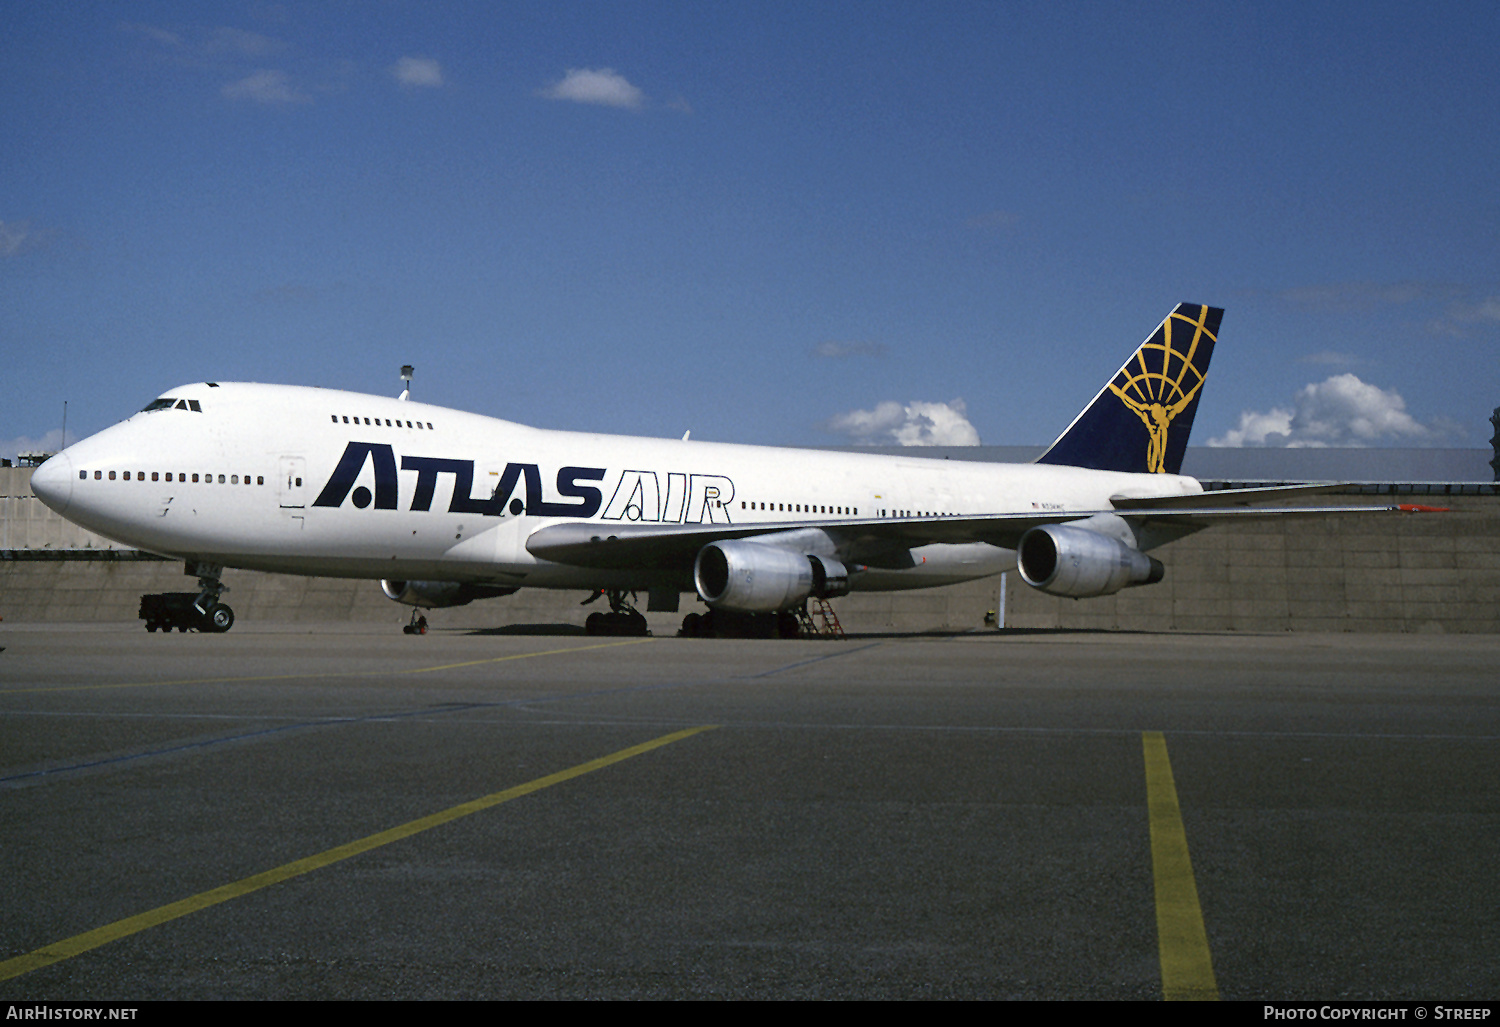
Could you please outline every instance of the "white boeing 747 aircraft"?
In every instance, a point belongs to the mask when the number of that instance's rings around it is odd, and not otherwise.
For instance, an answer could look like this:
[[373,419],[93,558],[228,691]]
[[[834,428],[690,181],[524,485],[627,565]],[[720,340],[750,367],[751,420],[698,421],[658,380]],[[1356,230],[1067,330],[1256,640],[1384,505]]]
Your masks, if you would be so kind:
[[1223,311],[1185,303],[1174,310],[1037,462],[1018,466],[542,430],[407,400],[309,387],[203,382],[172,389],[123,422],[64,449],[35,471],[31,488],[50,508],[91,531],[150,552],[181,559],[202,589],[196,603],[212,630],[228,630],[234,615],[220,600],[224,567],[379,580],[389,598],[418,607],[451,606],[528,587],[585,590],[608,596],[613,612],[589,617],[590,631],[645,633],[645,621],[627,599],[644,590],[651,610],[677,610],[679,593],[694,590],[710,610],[685,619],[687,633],[711,633],[739,614],[788,614],[815,597],[944,585],[1017,568],[1027,584],[1055,595],[1090,598],[1161,580],[1164,567],[1145,552],[1224,518],[1333,511],[1252,508],[1245,504],[1300,491],[1275,489],[1204,492],[1198,480],[1178,474]]

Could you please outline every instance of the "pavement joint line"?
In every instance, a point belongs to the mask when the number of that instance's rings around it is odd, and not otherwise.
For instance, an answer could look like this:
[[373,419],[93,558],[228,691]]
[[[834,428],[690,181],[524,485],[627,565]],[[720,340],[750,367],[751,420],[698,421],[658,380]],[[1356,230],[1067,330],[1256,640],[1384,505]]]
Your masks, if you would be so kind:
[[799,661],[756,674],[744,675],[742,679],[752,680],[776,675],[791,670],[884,645],[884,642],[876,642],[854,648],[844,648],[836,652]]
[[65,960],[151,928],[311,872],[510,801],[540,791],[713,729],[718,725],[701,725],[674,732],[505,790],[499,791],[284,865],[103,926],[39,948],[30,953],[0,962],[0,982]]
[[[211,738],[180,743],[149,750],[66,765],[22,772],[0,777],[0,787],[62,773],[85,770],[235,742],[287,733],[298,730],[366,723],[386,723],[426,716],[438,716],[489,709],[509,708],[526,709],[533,704],[546,704],[600,696],[677,687],[671,684],[654,684],[643,686],[632,686],[559,696],[530,697],[493,702],[445,703],[411,709],[352,716],[333,716],[293,721],[280,725]],[[535,656],[556,654],[552,653],[525,654]],[[419,668],[416,673],[437,668]]]
[[1219,996],[1177,795],[1163,734],[1158,731],[1142,732],[1163,999],[1170,1001],[1217,1001]]
[[650,642],[654,638],[638,638],[627,640],[536,652],[519,653],[448,664],[394,670],[338,671],[292,674],[256,675],[233,677],[212,677],[158,681],[9,689],[0,690],[0,696],[33,693],[56,693],[72,691],[155,687],[172,685],[227,684],[287,680],[305,680],[335,678],[360,678],[384,675],[412,675],[537,657],[566,654]]
[[181,743],[149,750],[66,765],[22,772],[0,778],[0,786],[66,773],[79,771],[198,749],[203,749],[222,744],[284,733],[302,728],[324,726],[331,724],[344,724],[372,718],[340,718],[316,721],[303,721],[213,738]]

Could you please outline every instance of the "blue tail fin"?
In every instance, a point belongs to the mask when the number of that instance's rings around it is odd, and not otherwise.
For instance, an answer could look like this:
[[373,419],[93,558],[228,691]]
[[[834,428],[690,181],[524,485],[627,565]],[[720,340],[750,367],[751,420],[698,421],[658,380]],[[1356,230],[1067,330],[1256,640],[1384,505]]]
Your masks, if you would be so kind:
[[1179,473],[1187,442],[1224,310],[1195,304],[1180,304],[1138,349],[1114,377],[1037,462],[1128,472]]

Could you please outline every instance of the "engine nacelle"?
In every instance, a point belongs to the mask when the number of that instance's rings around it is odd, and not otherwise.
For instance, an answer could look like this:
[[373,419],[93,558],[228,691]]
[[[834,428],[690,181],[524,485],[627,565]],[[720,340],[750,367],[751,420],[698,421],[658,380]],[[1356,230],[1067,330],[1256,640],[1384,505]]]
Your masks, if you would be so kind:
[[385,595],[393,601],[426,609],[451,607],[465,605],[477,599],[496,597],[514,593],[517,588],[444,581],[414,581],[382,580],[380,584]]
[[794,551],[744,540],[726,540],[710,543],[701,549],[695,561],[694,580],[699,595],[713,608],[752,613],[768,613],[797,607],[811,595],[826,598],[847,594],[849,590],[849,572],[843,564],[831,558],[801,554]]
[[1125,587],[1155,583],[1165,575],[1161,562],[1112,537],[1085,529],[1063,525],[1047,525],[1031,529],[1023,535],[1017,548],[1018,569],[1025,583],[1049,594],[1078,598],[1110,595]]
[[846,595],[850,592],[849,571],[845,565],[838,561],[825,556],[808,555],[807,559],[812,563],[814,581],[813,596],[820,598],[831,598]]

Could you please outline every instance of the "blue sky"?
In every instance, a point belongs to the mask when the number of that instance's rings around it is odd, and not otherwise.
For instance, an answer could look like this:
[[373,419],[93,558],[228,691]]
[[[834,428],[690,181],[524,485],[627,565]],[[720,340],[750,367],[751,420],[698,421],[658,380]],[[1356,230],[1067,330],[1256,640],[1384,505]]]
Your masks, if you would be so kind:
[[907,441],[1043,444],[1053,439],[1175,302],[1204,302],[1228,308],[1193,442],[1488,446],[1490,410],[1500,404],[1500,74],[1500,9],[1493,4],[729,3],[162,2],[41,4],[0,0],[0,341],[6,360],[0,453],[56,443],[65,400],[70,439],[107,427],[179,383],[209,379],[285,382],[396,394],[400,364],[415,364],[417,398],[547,427],[788,445]]

